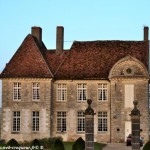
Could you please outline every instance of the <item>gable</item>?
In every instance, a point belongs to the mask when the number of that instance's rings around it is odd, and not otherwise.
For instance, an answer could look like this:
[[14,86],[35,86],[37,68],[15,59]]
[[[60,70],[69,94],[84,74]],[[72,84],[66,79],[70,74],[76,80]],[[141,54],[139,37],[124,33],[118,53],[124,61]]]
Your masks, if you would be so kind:
[[52,76],[51,72],[46,62],[38,44],[31,34],[29,34],[25,39],[10,61],[6,66],[4,70],[1,75],[2,78],[16,78],[21,77],[46,78],[51,78]]
[[125,57],[120,60],[114,65],[110,71],[109,78],[120,77],[148,77],[148,71],[142,62],[141,62],[135,58],[130,56],[127,56]]

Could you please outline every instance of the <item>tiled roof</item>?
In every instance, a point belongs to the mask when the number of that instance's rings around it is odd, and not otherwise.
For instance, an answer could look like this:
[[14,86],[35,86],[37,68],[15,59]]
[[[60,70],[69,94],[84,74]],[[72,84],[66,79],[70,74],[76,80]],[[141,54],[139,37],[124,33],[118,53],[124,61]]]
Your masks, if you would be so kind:
[[109,74],[109,72],[115,63],[124,57],[129,55],[138,59],[139,60],[148,68],[148,42],[140,41],[99,41],[77,42],[77,41],[73,43],[73,44],[70,51],[66,54],[66,58],[64,55],[64,61],[59,68],[55,75],[56,80],[57,79],[107,79]]
[[6,66],[1,75],[1,78],[16,78],[20,77],[41,78],[47,78],[52,77],[52,75],[46,62],[44,56],[45,50],[44,43],[41,47],[33,36],[29,34],[25,39],[10,61]]
[[41,47],[33,36],[29,34],[19,48],[8,64],[5,68],[1,75],[1,78],[18,77],[32,77],[43,78],[66,79],[108,79],[109,72],[110,70],[116,62],[124,57],[129,55],[136,58],[144,64],[148,69],[148,42],[144,41],[91,41],[83,42],[75,41],[69,51],[65,49],[61,55],[56,54],[55,50],[47,50],[44,45],[44,43]]

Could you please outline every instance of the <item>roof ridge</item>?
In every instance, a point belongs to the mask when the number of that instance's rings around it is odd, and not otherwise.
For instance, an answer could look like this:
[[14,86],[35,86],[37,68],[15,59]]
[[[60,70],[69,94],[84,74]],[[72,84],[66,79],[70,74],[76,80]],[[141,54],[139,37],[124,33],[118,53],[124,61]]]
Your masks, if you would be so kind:
[[[65,60],[67,56],[67,54],[60,64],[56,70],[54,74],[54,77],[56,75],[62,65]],[[64,55],[65,51],[63,51],[62,55]]]

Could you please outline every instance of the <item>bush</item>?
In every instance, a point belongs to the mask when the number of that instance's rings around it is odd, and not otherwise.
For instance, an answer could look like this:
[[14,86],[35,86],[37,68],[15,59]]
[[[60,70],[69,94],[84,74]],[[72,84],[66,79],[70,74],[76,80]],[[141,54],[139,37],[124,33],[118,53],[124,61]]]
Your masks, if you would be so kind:
[[143,150],[150,150],[150,141],[148,141],[143,148]]
[[49,138],[44,138],[39,140],[41,145],[45,148],[50,148],[50,145]]
[[[18,147],[18,149],[16,148],[14,149],[19,150],[19,146],[20,146],[18,142],[14,139],[12,139],[8,141],[6,145],[12,147]],[[10,148],[10,150],[11,150],[11,149]]]
[[[63,138],[61,137],[55,137],[51,138],[47,138],[39,139],[35,139],[32,141],[25,141],[21,143],[21,146],[28,146],[26,147],[34,146],[38,146],[40,149],[40,146],[43,146],[44,149],[50,149],[48,148],[52,149],[54,146],[56,140],[59,139],[61,141],[63,141]],[[35,148],[36,150],[36,147]]]
[[52,145],[52,150],[65,150],[63,142],[59,139],[56,139],[56,140],[53,146]]
[[79,138],[75,141],[75,142],[72,147],[72,150],[84,150],[85,148],[85,142],[81,137]]
[[39,140],[38,139],[34,139],[31,143],[31,146],[35,146],[37,148],[35,149],[40,149],[41,144]]
[[62,143],[63,139],[62,137],[52,137],[54,138],[49,138],[48,141],[49,148],[53,148],[56,141],[57,140],[59,139]]

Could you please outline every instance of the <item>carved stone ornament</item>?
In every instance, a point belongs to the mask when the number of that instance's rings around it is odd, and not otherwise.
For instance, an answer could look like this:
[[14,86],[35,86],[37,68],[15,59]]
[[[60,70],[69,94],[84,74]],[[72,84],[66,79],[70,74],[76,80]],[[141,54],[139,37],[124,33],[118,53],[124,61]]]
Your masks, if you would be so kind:
[[94,111],[91,106],[92,100],[90,99],[87,100],[88,105],[87,109],[85,111],[85,115],[95,115],[97,113],[94,113]]
[[130,115],[132,116],[135,115],[140,115],[140,112],[138,108],[137,109],[138,101],[136,100],[135,99],[133,103],[134,105],[134,109],[132,110]]

